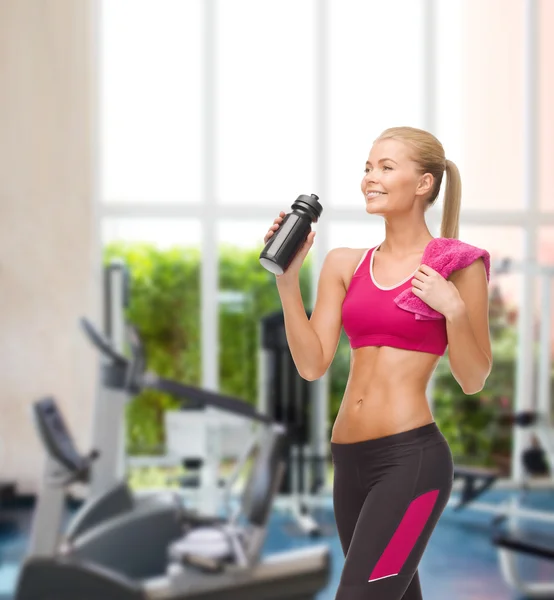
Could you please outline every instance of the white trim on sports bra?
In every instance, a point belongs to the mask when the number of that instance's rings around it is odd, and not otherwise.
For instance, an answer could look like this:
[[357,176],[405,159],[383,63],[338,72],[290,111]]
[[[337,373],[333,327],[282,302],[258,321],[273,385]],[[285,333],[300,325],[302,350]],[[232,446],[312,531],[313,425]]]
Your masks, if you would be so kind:
[[373,271],[373,267],[375,252],[379,249],[380,245],[374,249],[371,256],[369,270],[371,279],[373,283],[377,288],[385,291],[392,290],[399,287],[411,279],[417,272],[419,267],[415,269],[412,273],[403,280],[395,285],[386,287],[381,285],[377,283],[374,277]]

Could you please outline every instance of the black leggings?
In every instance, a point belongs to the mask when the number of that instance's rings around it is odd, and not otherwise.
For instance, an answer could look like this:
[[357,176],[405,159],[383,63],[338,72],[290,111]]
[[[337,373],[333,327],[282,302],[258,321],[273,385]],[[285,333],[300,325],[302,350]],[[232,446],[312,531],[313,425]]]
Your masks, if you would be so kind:
[[453,460],[448,444],[435,422],[418,428],[384,437],[348,444],[331,443],[334,472],[333,500],[336,523],[345,558],[345,562],[335,600],[421,600],[422,596],[417,569],[432,532],[450,497],[453,479]]

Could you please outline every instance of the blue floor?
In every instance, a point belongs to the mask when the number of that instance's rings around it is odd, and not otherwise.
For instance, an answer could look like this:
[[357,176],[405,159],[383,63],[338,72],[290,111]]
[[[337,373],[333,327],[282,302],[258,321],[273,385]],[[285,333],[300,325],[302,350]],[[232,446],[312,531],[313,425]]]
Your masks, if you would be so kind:
[[[491,524],[491,515],[470,510],[457,513],[448,507],[443,514],[433,535],[420,565],[420,578],[425,600],[512,600],[518,598],[508,587],[502,578],[498,568],[496,551],[490,540]],[[333,570],[328,587],[319,595],[317,600],[333,600],[344,561],[338,537],[334,528],[330,499],[327,507],[321,510],[317,516],[324,525],[324,536],[316,540],[311,540],[295,534],[295,530],[287,515],[276,511],[272,516],[264,553],[324,543],[328,544],[332,554]],[[2,510],[0,521],[0,600],[12,600],[12,593],[21,560],[26,550],[31,514],[29,510]],[[523,573],[538,580],[554,580],[554,564],[522,556],[521,563]],[[554,511],[554,492],[534,492],[528,502],[529,506]],[[496,502],[505,498],[505,494],[498,492],[488,492],[479,501]],[[554,541],[554,525],[535,524],[531,526],[544,532],[551,529]]]

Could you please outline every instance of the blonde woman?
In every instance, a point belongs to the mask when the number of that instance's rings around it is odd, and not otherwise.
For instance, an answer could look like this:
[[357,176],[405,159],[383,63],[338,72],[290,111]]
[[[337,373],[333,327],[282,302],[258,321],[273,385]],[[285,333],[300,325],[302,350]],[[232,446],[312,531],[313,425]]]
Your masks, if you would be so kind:
[[[474,260],[445,278],[421,260],[433,239],[423,214],[435,201],[446,173],[441,238],[457,239],[461,194],[460,174],[454,163],[446,159],[441,143],[431,133],[406,126],[385,130],[371,147],[361,184],[366,213],[383,216],[387,235],[379,245],[368,249],[336,248],[328,252],[320,274],[316,302],[309,320],[305,312],[299,286],[299,270],[316,237],[314,230],[285,273],[275,278],[283,308],[288,344],[299,374],[309,381],[319,378],[327,371],[335,355],[342,327],[352,347],[349,377],[332,433],[331,450],[334,467],[333,499],[336,524],[346,560],[335,600],[421,600],[422,596],[417,568],[431,535],[451,493],[453,474],[452,452],[433,418],[426,395],[427,384],[447,346],[451,372],[467,395],[481,391],[493,365],[488,320],[488,276],[483,259]],[[399,307],[394,299],[407,289],[441,318],[419,319],[412,313]],[[284,218],[282,211],[263,239],[267,242]]]

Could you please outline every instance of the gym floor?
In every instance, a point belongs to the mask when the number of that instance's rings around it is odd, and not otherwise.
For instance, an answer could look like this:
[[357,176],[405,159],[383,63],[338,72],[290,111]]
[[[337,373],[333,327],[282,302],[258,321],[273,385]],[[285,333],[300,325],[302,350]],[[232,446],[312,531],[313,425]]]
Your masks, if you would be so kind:
[[[429,544],[420,566],[420,577],[425,600],[510,600],[518,598],[504,582],[498,568],[496,549],[491,542],[491,514],[473,511],[454,512],[449,506],[443,514]],[[342,552],[333,522],[331,501],[328,497],[316,515],[318,522],[323,524],[323,536],[316,540],[307,539],[298,534],[287,515],[277,511],[273,514],[265,547],[265,553],[323,543],[328,544],[331,550],[333,562],[333,572],[328,587],[318,596],[317,600],[332,600],[339,581],[343,563]],[[12,600],[12,593],[21,560],[25,554],[32,511],[28,508],[3,508],[0,519],[0,600]],[[523,576],[539,580],[554,580],[554,564],[522,556],[520,562]],[[554,510],[554,491],[541,491],[532,493],[525,504],[544,510]],[[479,501],[496,503],[506,498],[506,492],[493,491],[482,495]],[[554,539],[554,525],[534,524],[532,529],[551,530]]]

